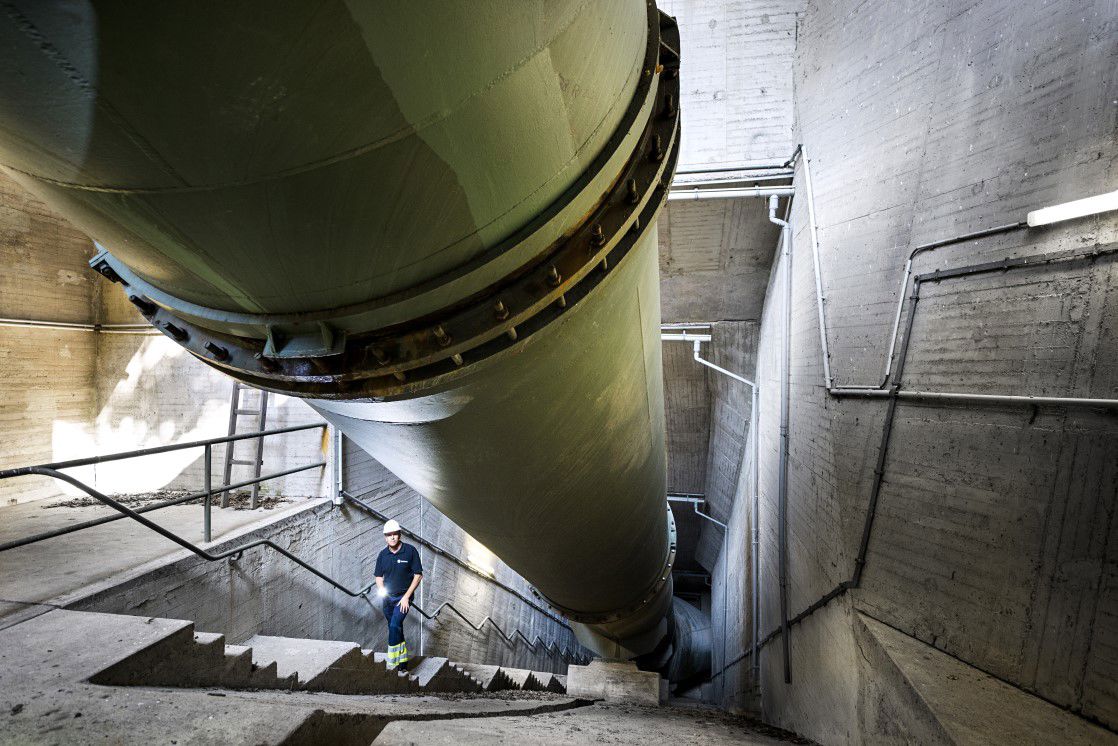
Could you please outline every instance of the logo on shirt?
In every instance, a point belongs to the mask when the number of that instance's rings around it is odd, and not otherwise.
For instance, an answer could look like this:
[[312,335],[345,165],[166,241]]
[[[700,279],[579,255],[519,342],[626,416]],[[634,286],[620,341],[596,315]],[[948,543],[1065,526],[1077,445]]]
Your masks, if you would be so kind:
[[395,561],[399,564],[400,563],[406,563],[409,561],[407,560],[402,559],[398,559]]

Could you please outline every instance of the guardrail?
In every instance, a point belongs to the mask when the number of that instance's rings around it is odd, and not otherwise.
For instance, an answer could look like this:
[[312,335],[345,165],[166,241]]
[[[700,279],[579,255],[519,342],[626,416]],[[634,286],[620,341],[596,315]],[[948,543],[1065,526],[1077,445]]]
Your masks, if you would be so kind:
[[[313,423],[176,444],[139,449],[92,457],[0,470],[0,480],[35,474],[53,476],[61,470],[194,448],[204,448],[204,490],[153,504],[135,510],[127,509],[129,513],[140,514],[201,499],[204,499],[203,535],[206,542],[211,542],[211,512],[213,495],[312,469],[326,466],[327,462],[323,460],[239,482],[216,487],[212,486],[212,446],[238,441],[301,431],[327,428],[326,423]],[[126,513],[90,520],[0,544],[1,552],[128,517]],[[56,477],[73,484],[102,502],[112,498],[102,498],[90,492],[88,486],[62,473]],[[114,500],[105,504],[124,507]]]
[[[268,539],[255,540],[234,548],[219,552],[209,552],[144,517],[141,513],[204,496],[208,501],[217,490],[209,489],[205,492],[137,510],[132,509],[59,469],[191,447],[205,447],[209,457],[209,449],[213,445],[235,439],[324,427],[316,424],[230,437],[123,453],[59,463],[52,465],[38,465],[0,471],[0,479],[37,475],[64,481],[104,504],[116,510],[119,514],[88,523],[95,525],[118,519],[130,518],[209,562],[227,559],[238,561],[247,550],[257,547],[267,547],[306,570],[336,589],[351,597],[367,599],[376,582],[355,589],[350,588],[299,557]],[[518,635],[534,653],[542,642],[544,652],[567,661],[585,662],[585,657],[536,636],[536,641],[529,640],[518,628],[508,635],[489,615],[476,625],[450,602],[446,600],[430,615],[417,604],[410,604],[425,620],[434,621],[447,609],[478,632],[488,623],[495,628],[508,645],[512,645]],[[80,524],[60,531],[54,531],[0,544],[0,552],[87,527]],[[261,476],[260,480],[319,466],[322,462],[271,475]],[[377,512],[368,506],[364,506],[368,511]],[[227,490],[238,485],[227,485]]]
[[[535,642],[531,641],[517,628],[513,631],[512,635],[507,634],[490,616],[486,616],[480,623],[475,625],[459,610],[451,602],[446,601],[439,606],[434,613],[429,614],[415,604],[411,604],[425,619],[433,621],[446,609],[450,610],[464,622],[479,633],[487,622],[494,627],[509,646],[514,645],[514,638],[519,636],[534,653],[537,646]],[[536,634],[536,641],[543,644],[544,651],[553,656],[557,655],[569,663],[573,661],[579,664],[585,664],[589,659],[585,656],[576,654],[565,646],[561,648],[554,643],[549,643]]]

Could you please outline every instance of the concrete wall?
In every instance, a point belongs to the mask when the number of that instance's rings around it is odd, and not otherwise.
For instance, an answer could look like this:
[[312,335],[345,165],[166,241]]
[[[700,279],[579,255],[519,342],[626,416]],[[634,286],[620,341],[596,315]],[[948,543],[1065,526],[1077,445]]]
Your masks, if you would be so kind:
[[[0,469],[73,456],[73,433],[90,421],[96,406],[92,388],[97,337],[90,331],[33,329],[0,325]],[[92,274],[81,271],[92,252],[92,243],[5,176],[0,173],[0,268],[0,317],[90,324],[95,318],[98,292]],[[0,480],[0,505],[57,496],[59,491],[49,480],[41,479]]]
[[[795,70],[798,127],[812,171],[835,382],[875,385],[880,381],[905,257],[921,243],[1021,220],[1028,209],[1113,190],[1118,180],[1118,14],[1107,0],[1052,3],[987,0],[982,2],[810,3],[800,28]],[[866,702],[876,670],[858,653],[854,609],[1060,707],[1118,730],[1118,584],[1117,567],[1118,420],[1101,410],[1067,407],[960,406],[903,402],[899,405],[861,588],[837,599],[791,631],[792,684],[784,683],[779,637],[762,654],[765,718],[826,743],[875,741],[887,736]],[[1112,398],[1118,394],[1114,349],[1118,340],[1118,265],[1106,258],[944,282],[923,288],[903,384],[913,389]],[[824,388],[802,165],[794,211],[789,549],[789,610],[793,615],[851,576],[871,487],[885,408],[884,401],[835,399]],[[770,630],[779,619],[776,545],[780,294],[770,284],[759,336],[757,374],[764,391],[760,414],[763,629]],[[917,271],[1069,249],[1116,249],[1118,221],[1113,213],[1037,230],[1019,231],[942,248],[918,260]],[[731,510],[731,533],[739,537],[728,555],[728,595],[716,588],[715,625],[719,598],[730,597],[724,659],[738,655],[746,644],[747,612],[739,602],[748,565],[740,545],[748,528],[740,498]],[[730,707],[748,706],[747,659],[726,673],[721,702]]]
[[681,106],[686,121],[682,135],[681,168],[763,162],[784,162],[790,155],[795,143],[791,105],[794,87],[791,65],[796,46],[796,22],[805,0],[744,0],[736,3],[723,0],[660,0],[657,7],[679,20],[683,58],[681,69]]

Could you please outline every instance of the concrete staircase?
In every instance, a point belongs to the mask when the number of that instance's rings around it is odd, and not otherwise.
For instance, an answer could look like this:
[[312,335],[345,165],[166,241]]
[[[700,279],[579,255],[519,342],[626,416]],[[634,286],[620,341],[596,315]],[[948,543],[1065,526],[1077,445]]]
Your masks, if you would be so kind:
[[[359,746],[371,743],[387,725],[402,719],[410,725],[429,719],[481,718],[489,720],[557,713],[593,706],[588,700],[547,693],[526,693],[517,697],[484,694],[439,694],[438,688],[476,691],[482,684],[443,658],[418,659],[411,674],[390,673],[374,654],[351,643],[259,637],[240,645],[228,645],[222,635],[195,632],[191,621],[51,609],[0,630],[0,744],[177,744],[181,746],[227,744],[310,746],[324,743]],[[332,693],[328,687],[352,692],[376,688],[376,693]],[[416,692],[421,696],[400,696],[394,692]]]
[[129,686],[210,687],[232,689],[280,689],[355,694],[402,694],[486,692],[510,690],[565,692],[565,677],[522,669],[453,662],[444,657],[412,656],[408,673],[389,669],[384,653],[361,649],[357,643],[257,635],[240,645],[227,644],[222,634],[195,632],[192,624],[184,623],[177,630],[98,673],[89,681],[94,684]]

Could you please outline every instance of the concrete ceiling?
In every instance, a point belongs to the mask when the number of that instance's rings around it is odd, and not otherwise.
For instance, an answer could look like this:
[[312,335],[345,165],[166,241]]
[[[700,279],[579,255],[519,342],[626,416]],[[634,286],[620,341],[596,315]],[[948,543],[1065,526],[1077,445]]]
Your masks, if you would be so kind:
[[682,200],[669,202],[658,221],[661,281],[661,316],[664,323],[703,322],[726,320],[759,320],[771,265],[780,230],[768,221],[766,200],[759,198],[733,199]]

